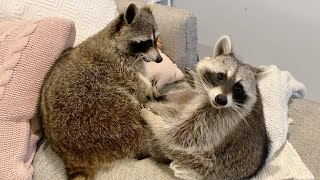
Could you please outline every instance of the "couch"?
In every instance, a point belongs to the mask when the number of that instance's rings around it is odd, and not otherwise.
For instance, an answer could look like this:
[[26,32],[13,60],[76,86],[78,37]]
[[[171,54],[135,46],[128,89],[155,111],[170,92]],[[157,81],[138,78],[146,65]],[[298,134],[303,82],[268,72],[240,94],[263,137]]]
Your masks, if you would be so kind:
[[[164,45],[164,51],[182,70],[186,67],[194,67],[198,60],[197,51],[197,21],[195,16],[191,13],[187,11],[157,4],[154,10],[155,17],[161,33],[161,38]],[[320,137],[320,104],[306,99],[292,98],[289,103],[289,117],[293,119],[294,123],[290,125],[289,132],[289,140],[298,152],[303,161],[313,174],[316,179],[320,179],[320,141],[318,140]],[[100,172],[97,179],[104,177],[110,177],[107,179],[121,179],[130,176],[134,179],[144,179],[153,175],[154,179],[170,179],[173,177],[171,172],[164,168],[161,171],[166,173],[159,176],[158,172],[153,173],[149,171],[158,171],[155,167],[160,166],[147,160],[143,160],[140,162],[129,161],[125,162],[127,166],[118,166],[123,171],[109,170],[114,176],[108,176],[104,175],[104,172]],[[34,172],[35,174],[34,179],[62,179],[59,174],[56,173],[58,169],[53,169],[49,162],[43,162],[45,159],[38,154],[40,150],[48,154],[52,153],[46,141],[41,141],[39,144],[39,150],[35,157],[35,161],[37,161]],[[116,0],[117,5],[119,12],[124,10],[130,1],[124,0]],[[54,161],[55,156],[50,156],[51,162],[55,162],[60,170],[63,165],[55,160]],[[145,3],[140,0],[130,0],[138,5]]]
[[[158,24],[166,53],[170,57],[177,63],[180,68],[189,67],[193,67],[197,60],[197,19],[189,12],[182,10],[160,5],[157,5],[155,9],[155,17]],[[293,123],[289,126],[289,134],[288,138],[292,145],[298,152],[303,161],[314,175],[316,179],[320,179],[320,140],[319,142],[320,134],[320,104],[310,100],[297,98],[293,98],[289,103],[289,117],[293,119]],[[116,0],[117,5],[119,10],[123,10],[127,6],[128,2],[127,0]],[[134,0],[130,2],[135,2],[140,5],[142,1]],[[181,49],[178,47],[186,47]]]

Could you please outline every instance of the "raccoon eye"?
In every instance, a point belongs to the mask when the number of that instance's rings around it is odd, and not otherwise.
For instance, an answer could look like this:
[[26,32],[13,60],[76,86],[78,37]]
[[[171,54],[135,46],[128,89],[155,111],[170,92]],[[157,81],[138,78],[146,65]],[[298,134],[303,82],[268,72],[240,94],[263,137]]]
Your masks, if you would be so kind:
[[152,41],[150,38],[149,40],[137,42],[132,42],[131,45],[131,50],[133,53],[144,52],[148,51],[151,46],[152,48]]
[[217,73],[216,78],[216,79],[220,81],[224,79],[224,74],[222,73]]
[[243,87],[239,82],[235,84],[234,87],[234,92],[237,93],[241,93],[245,90],[243,90]]
[[233,89],[233,98],[236,103],[239,103],[236,105],[241,106],[244,104],[248,97],[246,93],[243,88],[243,87],[240,82],[236,82],[238,83],[234,84]]

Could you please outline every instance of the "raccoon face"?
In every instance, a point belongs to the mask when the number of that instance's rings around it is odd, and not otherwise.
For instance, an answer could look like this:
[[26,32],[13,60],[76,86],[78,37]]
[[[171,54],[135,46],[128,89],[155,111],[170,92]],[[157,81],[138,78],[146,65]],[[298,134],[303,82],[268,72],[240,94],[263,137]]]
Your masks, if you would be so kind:
[[121,16],[123,21],[119,30],[119,35],[117,39],[118,44],[118,48],[130,56],[135,57],[141,56],[146,61],[154,61],[158,63],[162,62],[162,58],[159,53],[157,46],[157,39],[159,34],[155,20],[152,14],[151,6],[145,6],[140,9],[134,4],[130,4],[123,15],[119,15]]
[[208,95],[210,103],[217,108],[226,108],[231,107],[235,109],[245,109],[249,111],[256,101],[257,99],[257,88],[256,72],[254,68],[248,65],[242,63],[233,55],[232,50],[231,43],[229,37],[223,36],[217,43],[214,50],[214,58],[206,58],[197,64],[196,73],[197,80],[196,83],[197,87],[201,87]]

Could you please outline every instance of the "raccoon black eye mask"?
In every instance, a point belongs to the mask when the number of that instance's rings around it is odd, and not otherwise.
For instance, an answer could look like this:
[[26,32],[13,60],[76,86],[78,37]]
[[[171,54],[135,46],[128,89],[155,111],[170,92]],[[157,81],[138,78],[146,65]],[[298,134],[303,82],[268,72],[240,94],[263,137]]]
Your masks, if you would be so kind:
[[207,85],[214,87],[219,85],[224,79],[225,81],[226,75],[223,73],[216,73],[209,70],[208,70],[203,73],[203,79],[206,84],[207,82]]
[[245,103],[245,101],[247,98],[247,96],[243,88],[243,87],[240,82],[238,82],[234,85],[233,90],[233,98],[235,101],[236,102],[240,104],[240,105]]
[[151,36],[150,34],[150,39],[146,38],[142,38],[142,40],[140,39],[136,40],[132,40],[130,44],[129,45],[131,49],[131,51],[135,53],[139,53],[143,52],[144,53],[148,51],[151,47],[157,48],[157,41],[159,34],[159,32],[155,32],[153,29]]
[[147,52],[153,45],[153,43],[151,39],[149,39],[149,40],[137,42],[135,41],[130,43],[130,47],[132,52],[136,53]]

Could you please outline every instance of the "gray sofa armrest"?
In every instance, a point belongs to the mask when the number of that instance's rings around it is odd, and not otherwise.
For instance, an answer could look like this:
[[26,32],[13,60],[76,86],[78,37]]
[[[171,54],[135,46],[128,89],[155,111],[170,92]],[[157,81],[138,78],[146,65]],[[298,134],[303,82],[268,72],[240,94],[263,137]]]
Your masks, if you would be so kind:
[[[191,13],[185,10],[173,8],[171,7],[158,4],[155,4],[153,11],[159,30],[162,42],[164,46],[164,53],[168,55],[178,66],[182,71],[186,67],[193,68],[198,61],[197,48],[197,21],[195,16]],[[132,2],[139,6],[145,5],[145,2],[141,0],[115,0],[117,6],[120,13],[124,11],[128,5]]]
[[293,146],[297,151],[303,161],[313,174],[316,179],[320,179],[320,134],[320,104],[309,100],[297,98],[298,99],[292,99],[289,105],[289,117],[293,119],[293,123],[289,127],[289,142],[291,142]]

